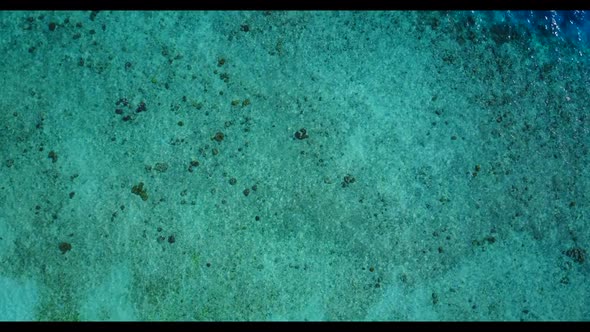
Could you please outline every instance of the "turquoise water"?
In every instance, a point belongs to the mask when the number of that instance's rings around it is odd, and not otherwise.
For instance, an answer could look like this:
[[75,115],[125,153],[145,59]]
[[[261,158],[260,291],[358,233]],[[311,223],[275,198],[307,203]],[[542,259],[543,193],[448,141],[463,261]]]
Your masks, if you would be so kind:
[[589,215],[589,64],[585,12],[560,20],[564,13],[504,12],[231,12],[1,12],[0,187],[0,320],[590,320]]

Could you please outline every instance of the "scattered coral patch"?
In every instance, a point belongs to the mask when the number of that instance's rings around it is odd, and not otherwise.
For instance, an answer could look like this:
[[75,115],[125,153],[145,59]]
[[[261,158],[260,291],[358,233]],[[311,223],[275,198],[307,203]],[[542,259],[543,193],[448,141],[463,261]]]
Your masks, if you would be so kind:
[[72,249],[72,245],[70,243],[66,242],[60,242],[58,246],[60,251],[64,254]]
[[574,247],[569,249],[564,252],[565,255],[569,257],[575,262],[580,264],[584,263],[586,254],[586,251],[583,249],[578,247]]
[[132,193],[137,195],[140,196],[145,202],[148,198],[148,195],[146,190],[144,188],[144,184],[145,183],[141,182],[137,185],[133,186],[132,191]]

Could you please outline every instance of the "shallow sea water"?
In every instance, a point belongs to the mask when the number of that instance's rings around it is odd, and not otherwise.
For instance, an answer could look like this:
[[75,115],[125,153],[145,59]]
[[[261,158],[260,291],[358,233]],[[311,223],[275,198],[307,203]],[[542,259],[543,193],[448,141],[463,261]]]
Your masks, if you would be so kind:
[[0,320],[586,320],[590,319],[589,216],[589,21],[586,12],[241,12],[6,12],[0,12],[0,86]]

